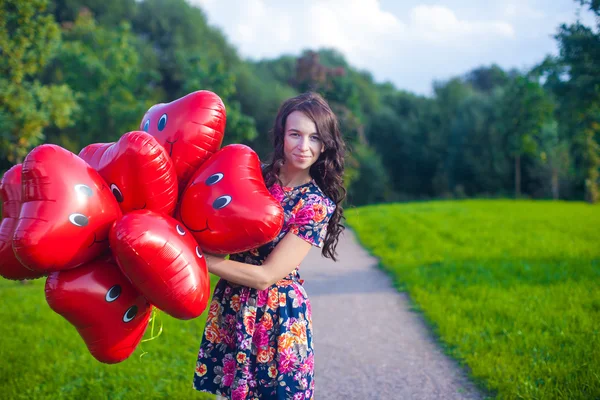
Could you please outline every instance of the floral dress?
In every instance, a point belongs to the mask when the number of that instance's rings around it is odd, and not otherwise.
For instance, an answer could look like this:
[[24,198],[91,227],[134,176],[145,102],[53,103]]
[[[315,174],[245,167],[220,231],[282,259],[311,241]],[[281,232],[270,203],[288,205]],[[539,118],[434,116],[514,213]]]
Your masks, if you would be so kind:
[[[270,287],[261,291],[221,279],[216,286],[210,306],[193,380],[195,390],[217,394],[236,400],[245,399],[312,399],[314,391],[313,371],[314,359],[312,336],[311,307],[297,269]],[[327,198],[314,181],[294,188],[284,187],[275,184],[268,190],[282,205],[285,215],[283,228],[274,241],[248,252],[230,255],[230,259],[248,264],[261,265],[280,240],[289,232],[296,235],[317,247],[322,247],[329,220],[335,209],[335,204]]]

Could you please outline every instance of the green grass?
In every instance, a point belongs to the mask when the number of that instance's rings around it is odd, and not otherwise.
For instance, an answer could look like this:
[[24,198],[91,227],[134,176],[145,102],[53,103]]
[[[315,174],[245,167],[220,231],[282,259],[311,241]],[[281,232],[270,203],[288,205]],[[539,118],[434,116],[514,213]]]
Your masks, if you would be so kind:
[[[0,398],[5,399],[143,399],[158,398],[181,399],[211,399],[215,396],[200,393],[191,388],[196,358],[202,335],[207,311],[197,319],[184,321],[175,319],[162,312],[157,320],[163,322],[163,332],[158,338],[144,343],[126,360],[118,364],[109,365],[100,363],[93,358],[73,326],[49,308],[44,297],[45,279],[39,279],[25,285],[0,278]],[[145,338],[150,338],[150,326],[146,333]],[[212,276],[213,288],[216,281]]]
[[348,224],[356,233],[361,243],[380,259],[382,267],[392,275],[398,288],[409,293],[416,309],[421,311],[447,352],[465,366],[474,380],[500,399],[600,399],[600,207],[581,203],[530,201],[481,201],[469,200],[371,206],[347,210]]

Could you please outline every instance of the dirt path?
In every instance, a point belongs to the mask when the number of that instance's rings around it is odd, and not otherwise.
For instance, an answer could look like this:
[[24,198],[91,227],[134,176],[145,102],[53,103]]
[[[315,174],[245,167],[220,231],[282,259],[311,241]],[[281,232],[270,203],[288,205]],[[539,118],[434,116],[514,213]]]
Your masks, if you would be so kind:
[[469,381],[456,363],[442,353],[420,315],[411,311],[408,297],[393,288],[391,279],[377,267],[377,260],[369,255],[357,242],[353,232],[346,230],[338,247],[339,261],[335,263],[320,256],[319,249],[314,248],[299,269],[312,305],[315,342],[315,398],[319,400],[382,399],[480,399],[484,398]]

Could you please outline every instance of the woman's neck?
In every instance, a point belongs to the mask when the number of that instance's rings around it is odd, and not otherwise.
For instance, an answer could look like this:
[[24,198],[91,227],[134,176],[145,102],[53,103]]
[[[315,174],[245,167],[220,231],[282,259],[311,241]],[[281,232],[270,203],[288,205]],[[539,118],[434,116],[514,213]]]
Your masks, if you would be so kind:
[[284,187],[294,187],[302,185],[307,183],[312,180],[308,170],[294,171],[290,171],[286,168],[284,163],[281,169],[279,174],[279,178],[281,182]]

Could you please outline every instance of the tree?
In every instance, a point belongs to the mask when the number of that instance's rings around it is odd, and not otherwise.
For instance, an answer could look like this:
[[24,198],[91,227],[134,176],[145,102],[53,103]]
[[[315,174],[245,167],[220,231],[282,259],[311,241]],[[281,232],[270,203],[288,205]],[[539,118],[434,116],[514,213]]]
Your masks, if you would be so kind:
[[[571,25],[561,25],[556,36],[560,50],[560,63],[565,66],[568,77],[564,84],[565,93],[571,104],[570,108],[573,114],[574,146],[577,152],[581,154],[579,158],[581,167],[584,172],[583,180],[586,200],[591,203],[596,203],[600,198],[599,178],[600,174],[600,156],[598,143],[600,134],[600,71],[598,67],[600,63],[600,33],[582,25],[579,21]],[[580,1],[581,5],[585,5],[600,18],[600,2],[593,0],[591,1]]]
[[381,159],[374,150],[363,144],[357,144],[353,150],[356,159],[358,163],[358,168],[356,168],[356,174],[348,187],[348,202],[355,206],[385,202],[394,198],[390,188],[388,175],[382,164]]
[[502,106],[505,133],[508,147],[514,160],[514,183],[515,197],[521,197],[522,157],[526,155],[534,155],[537,149],[537,145],[542,128],[551,119],[553,111],[553,104],[549,96],[544,90],[539,83],[526,76],[518,76],[507,87]]
[[560,139],[557,120],[551,120],[544,124],[541,131],[540,159],[545,171],[545,178],[549,181],[552,198],[557,201],[560,197],[560,181],[566,174],[570,162],[569,157],[569,146],[567,141]]
[[99,24],[108,27],[117,27],[123,22],[132,20],[135,16],[137,9],[136,0],[51,0],[47,9],[54,15],[56,22],[61,23],[75,21],[82,10],[89,10]]
[[0,133],[0,157],[10,163],[20,163],[31,148],[41,143],[44,139],[44,129],[52,125],[62,129],[73,123],[72,115],[76,108],[73,93],[67,85],[43,84],[39,78],[44,68],[51,60],[61,42],[60,30],[50,14],[45,13],[47,2],[43,0],[4,0],[0,6],[0,121],[3,129]]
[[159,101],[152,89],[157,84],[159,77],[155,69],[156,60],[140,57],[141,44],[131,31],[128,23],[123,23],[118,27],[111,29],[98,25],[89,10],[83,9],[74,23],[64,23],[64,41],[57,51],[57,55],[47,74],[47,79],[69,85],[76,93],[80,109],[76,116],[76,125],[68,130],[51,132],[49,140],[77,152],[89,143],[114,141],[126,132],[138,129],[141,119],[148,108]]
[[273,143],[270,133],[273,127],[274,120],[279,108],[284,101],[298,94],[292,87],[284,83],[288,78],[282,77],[281,82],[271,70],[285,69],[287,61],[283,61],[284,66],[279,65],[283,60],[279,58],[269,63],[262,61],[258,63],[248,63],[243,65],[237,70],[235,99],[240,105],[241,112],[246,115],[251,115],[255,123],[256,131],[256,136],[247,142],[259,155],[261,159],[268,160],[271,155]]
[[227,112],[227,123],[224,143],[250,141],[257,136],[255,121],[250,115],[245,114],[237,97],[237,73],[242,63],[236,51],[227,41],[224,35],[217,29],[209,26],[205,15],[202,10],[189,4],[183,0],[147,0],[139,4],[133,23],[134,31],[151,43],[158,58],[158,68],[161,78],[160,86],[164,89],[163,102],[172,101],[196,90],[211,90],[223,99]]
[[497,65],[495,64],[489,67],[479,67],[467,73],[464,78],[465,82],[469,83],[475,90],[490,94],[495,88],[504,86],[509,83],[510,78],[508,74]]
[[431,144],[432,137],[438,130],[439,115],[436,109],[434,100],[413,95],[409,93],[393,91],[389,92],[385,86],[382,90],[386,93],[381,101],[385,105],[371,118],[366,130],[367,141],[377,153],[385,169],[389,175],[391,191],[399,197],[408,198],[430,197],[434,195],[433,180],[436,170],[438,156]]

